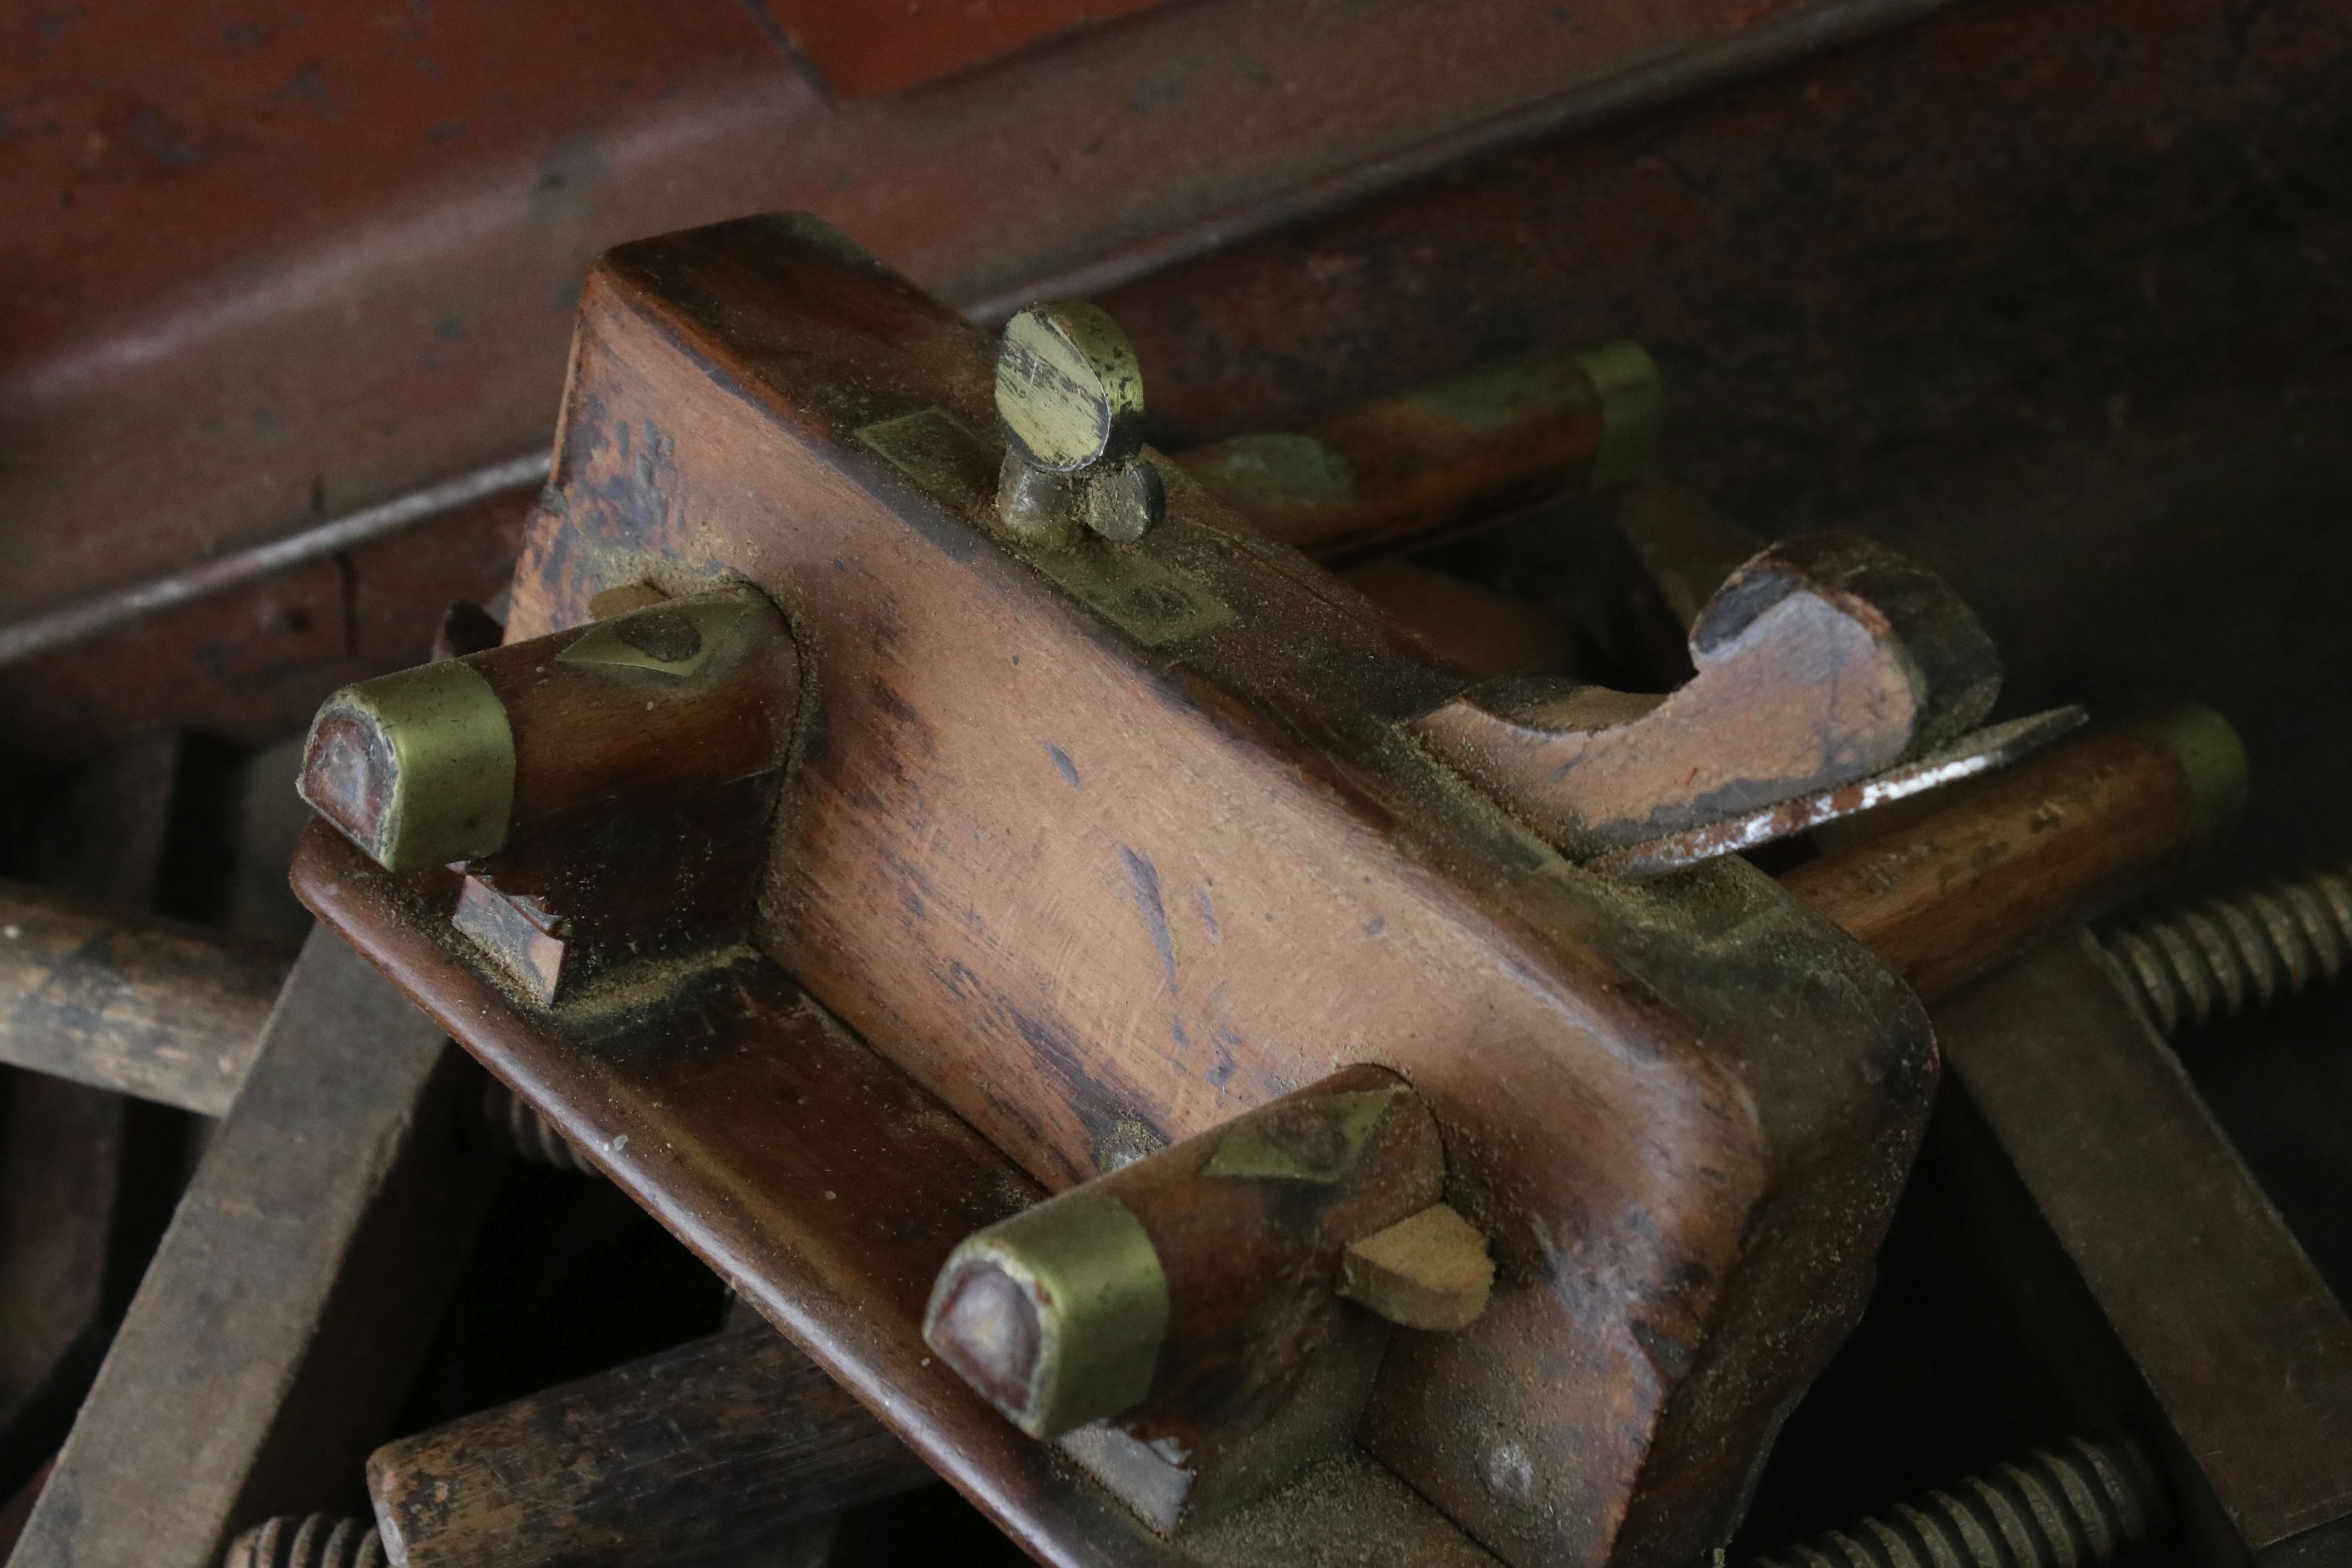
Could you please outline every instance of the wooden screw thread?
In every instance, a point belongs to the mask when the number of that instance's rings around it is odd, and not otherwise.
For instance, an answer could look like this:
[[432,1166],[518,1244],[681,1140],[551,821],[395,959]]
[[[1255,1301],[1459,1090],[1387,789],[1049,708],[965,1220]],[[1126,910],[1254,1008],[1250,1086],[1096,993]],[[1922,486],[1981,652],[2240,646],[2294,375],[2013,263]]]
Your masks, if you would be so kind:
[[510,1088],[486,1075],[479,1094],[467,1102],[461,1118],[467,1144],[489,1152],[510,1152],[529,1163],[591,1175],[598,1173],[561,1132]]
[[2338,976],[2352,955],[2352,865],[2311,873],[2259,889],[2217,898],[2158,917],[2107,938],[2106,946],[2131,978],[2151,1019],[2168,1036],[2241,1011],[2250,1001],[2266,1004]]
[[2097,1568],[2145,1542],[2169,1519],[2163,1493],[2145,1454],[2129,1438],[2074,1438],[1982,1473],[1760,1560],[1753,1568]]
[[380,1534],[373,1525],[357,1519],[320,1514],[274,1517],[237,1536],[225,1558],[223,1568],[385,1568],[388,1561]]

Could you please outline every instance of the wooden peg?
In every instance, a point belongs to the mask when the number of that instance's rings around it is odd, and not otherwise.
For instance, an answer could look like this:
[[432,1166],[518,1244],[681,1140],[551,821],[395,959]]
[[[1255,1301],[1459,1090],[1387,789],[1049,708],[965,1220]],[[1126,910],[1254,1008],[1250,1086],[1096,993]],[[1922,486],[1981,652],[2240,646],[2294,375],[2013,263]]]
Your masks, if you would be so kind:
[[1214,1514],[1273,1489],[1348,1439],[1376,1373],[1386,1325],[1340,1300],[1340,1273],[1348,1247],[1435,1204],[1445,1172],[1434,1121],[1411,1089],[1382,1068],[1358,1066],[971,1236],[941,1269],[926,1321],[926,1340],[973,1386],[1032,1435],[1060,1437],[1072,1454],[1162,1531]]
[[1465,1327],[1483,1312],[1491,1290],[1495,1270],[1485,1237],[1453,1207],[1439,1203],[1350,1246],[1345,1254],[1340,1293],[1366,1305],[1393,1323],[1421,1330],[1449,1331]]
[[407,1568],[552,1568],[585,1563],[678,1563],[776,1540],[835,1510],[911,1489],[933,1474],[850,1394],[763,1322],[751,1323],[384,1445],[368,1459],[368,1483],[386,1545]]
[[622,961],[722,944],[740,934],[749,920],[758,855],[798,710],[799,659],[779,614],[751,591],[726,591],[672,601],[654,600],[593,623],[349,687],[331,699],[313,723],[299,784],[304,799],[382,867],[401,873],[466,862],[454,921],[530,1001],[546,1006]]
[[778,767],[796,705],[797,658],[780,616],[754,593],[726,592],[670,603],[463,658],[434,663],[343,689],[324,703],[310,732],[299,784],[304,799],[388,870],[409,870],[496,854],[517,824],[554,821],[620,797],[652,798],[680,787],[714,784]]

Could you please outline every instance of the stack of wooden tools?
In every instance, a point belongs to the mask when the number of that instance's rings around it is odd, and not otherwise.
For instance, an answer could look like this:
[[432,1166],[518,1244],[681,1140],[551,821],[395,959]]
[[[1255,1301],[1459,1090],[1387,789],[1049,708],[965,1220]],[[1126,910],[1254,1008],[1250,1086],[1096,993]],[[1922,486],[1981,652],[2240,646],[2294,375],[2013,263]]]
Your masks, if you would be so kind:
[[[299,1477],[393,1413],[449,1285],[415,1237],[485,1223],[480,1150],[503,1140],[604,1173],[726,1280],[748,1320],[722,1335],[380,1448],[366,1466],[377,1522],[273,1520],[240,1538],[247,1563],[827,1561],[845,1510],[942,1475],[1027,1552],[1050,1563],[1690,1563],[1730,1542],[1782,1422],[1863,1313],[1878,1251],[1939,1102],[1947,1164],[2052,1333],[2081,1337],[2080,1441],[1825,1552],[1933,1562],[1945,1534],[2021,1530],[2020,1562],[2102,1560],[2163,1534],[2199,1563],[2330,1548],[2345,1510],[2352,1329],[2185,1090],[2117,966],[2074,931],[2211,844],[2244,791],[2236,738],[2206,710],[2086,731],[2070,709],[1991,725],[2000,664],[1970,611],[1934,575],[1858,536],[1801,536],[1764,549],[1648,472],[1660,396],[1647,357],[1625,343],[1526,362],[1339,415],[1318,428],[1168,457],[1139,444],[1144,385],[1125,334],[1090,305],[1039,305],[992,340],[813,219],[778,216],[625,247],[591,276],[552,482],[530,525],[500,641],[337,693],[309,736],[295,888],[325,922],[293,967],[238,1097],[29,1526],[30,1549],[136,1503],[119,1479],[192,1441],[248,1475],[202,1527],[219,1531]],[[1611,489],[1633,595],[1679,625],[1682,663],[1626,691],[1577,665],[1592,634],[1424,567],[1328,570],[1507,516],[1570,485]],[[220,1257],[276,1247],[284,1321],[215,1352],[236,1391],[163,1407],[121,1369],[221,1311]],[[332,1150],[297,1085],[322,1071],[353,1092]],[[319,1376],[341,1335],[366,1337],[381,1377]],[[2231,1278],[2148,1307],[2147,1281],[2203,1274],[2223,1245]],[[2137,1142],[2086,1145],[2069,1122],[2094,1103]],[[339,1299],[390,1266],[404,1288],[369,1303]],[[152,934],[159,985],[191,937]],[[444,1031],[506,1086],[486,1091]],[[2178,1227],[2117,1224],[2117,1202]]]
[[2352,263],[2352,20],[2307,0],[2020,0],[1265,5],[1260,0],[697,0],[606,33],[546,5],[310,8],[261,0],[235,15],[56,7],[0,58],[0,186],[32,191],[0,359],[0,1560],[47,1568],[2352,1568],[2352,985],[2350,726],[2325,680],[2346,652]]

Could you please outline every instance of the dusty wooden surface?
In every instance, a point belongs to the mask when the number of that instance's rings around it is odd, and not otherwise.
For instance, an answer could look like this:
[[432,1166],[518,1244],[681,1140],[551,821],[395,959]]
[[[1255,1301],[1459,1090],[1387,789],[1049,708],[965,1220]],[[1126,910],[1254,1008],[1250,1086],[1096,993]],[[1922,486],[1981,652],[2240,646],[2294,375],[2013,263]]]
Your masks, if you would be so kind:
[[271,943],[106,909],[60,893],[14,883],[0,884],[0,1062],[217,1117],[226,1113],[259,1047],[261,1031],[290,962],[289,951]]
[[[1131,1163],[979,1238],[943,1270],[926,1327],[926,1340],[1024,1428],[1063,1447],[1164,1533],[1197,1527],[1283,1487],[1349,1445],[1390,1337],[1386,1321],[1343,1300],[1338,1287],[1346,1247],[1435,1203],[1444,1185],[1444,1157],[1435,1121],[1407,1086],[1381,1068],[1357,1065],[1210,1131]],[[1119,1258],[1118,1266],[1065,1276],[1073,1233],[1087,1237],[1093,1258]],[[1103,1245],[1107,1223],[1135,1249]],[[1092,1374],[1078,1399],[1061,1392]]]
[[[1344,1246],[1433,1203],[1444,1189],[1445,1160],[1435,1121],[1419,1098],[1378,1069],[1356,1066],[1253,1113],[1250,1117],[1120,1169],[1097,1184],[1138,1216],[1170,1277],[1171,1320],[1153,1388],[1142,1405],[1108,1422],[1129,1439],[1109,1473],[1127,1475],[1129,1501],[1171,1528],[1181,1520],[1210,1519],[1276,1489],[1349,1442],[1390,1336],[1386,1323],[1341,1301],[1337,1287]],[[1337,1099],[1392,1094],[1358,1161],[1341,1176],[1318,1184],[1235,1180],[1226,1172],[1260,1170],[1264,1143],[1276,1144],[1277,1164],[1291,1163],[1287,1130],[1326,1147],[1333,1142],[1318,1111]]]
[[1203,486],[1280,541],[1320,559],[1349,563],[1387,553],[1510,510],[1590,487],[1604,438],[1601,396],[1576,351],[1552,351],[1500,361],[1444,381],[1348,405],[1293,433],[1242,436],[1184,451],[1177,458]]
[[931,1481],[933,1473],[848,1393],[767,1325],[756,1322],[383,1446],[367,1461],[377,1519],[394,1559],[415,1568],[575,1568],[619,1563],[664,1563],[756,1546],[803,1521]]
[[[757,866],[798,705],[798,663],[793,642],[771,606],[756,595],[727,592],[667,603],[647,589],[651,603],[592,626],[520,641],[345,690],[325,706],[305,748],[304,796],[379,862],[407,869],[467,858],[468,868],[457,924],[540,1001],[575,992],[636,953],[678,952],[739,942],[751,917]],[[455,688],[435,695],[465,718],[466,744],[431,742],[405,681]],[[465,791],[474,774],[491,775],[488,789]]]
[[784,793],[756,940],[1033,1175],[1057,1188],[1094,1174],[1129,1125],[1173,1142],[1359,1059],[1399,1069],[1439,1109],[1461,1208],[1497,1237],[1495,1304],[1463,1335],[1426,1336],[1387,1358],[1367,1439],[1414,1485],[1511,1554],[1681,1561],[1727,1523],[1750,1450],[1859,1309],[1866,1257],[1921,1121],[1931,1072],[1921,1017],[1868,959],[1744,867],[1718,867],[1646,894],[1584,879],[1395,731],[1459,685],[1363,601],[1166,468],[1171,521],[1117,563],[1013,556],[974,530],[997,471],[987,340],[903,283],[780,221],[701,231],[617,253],[592,280],[556,481],[517,581],[512,636],[577,623],[595,593],[646,577],[677,593],[740,574],[775,595],[814,673],[805,752]]
[[295,884],[328,924],[365,938],[372,959],[450,1027],[462,1027],[488,1066],[547,1111],[578,1149],[673,1230],[940,1472],[950,1478],[1039,1560],[1066,1568],[1259,1568],[1270,1552],[1310,1568],[1475,1568],[1493,1563],[1424,1500],[1360,1454],[1344,1454],[1284,1492],[1175,1546],[1159,1541],[1131,1511],[1003,1420],[922,1345],[919,1329],[934,1276],[959,1240],[1035,1200],[1037,1185],[936,1100],[825,1014],[774,964],[747,952],[586,1026],[522,1004],[479,971],[478,956],[445,925],[457,894],[453,877],[395,878],[375,868],[331,828],[314,825],[296,860]]
[[[579,622],[595,595],[646,579],[675,594],[745,575],[777,597],[813,673],[813,710],[782,805],[755,941],[1030,1177],[1056,1189],[1096,1175],[1138,1142],[1188,1137],[1353,1060],[1394,1068],[1430,1100],[1446,1133],[1453,1201],[1494,1238],[1498,1279],[1488,1312],[1459,1335],[1399,1337],[1360,1436],[1381,1460],[1491,1546],[1517,1561],[1679,1562],[1728,1525],[1750,1458],[1858,1310],[1869,1257],[1915,1142],[1934,1071],[1915,1000],[1857,947],[1743,864],[1715,864],[1637,890],[1581,875],[1398,735],[1398,725],[1460,688],[1359,596],[1273,545],[1168,468],[1169,524],[1121,556],[1010,552],[973,529],[996,494],[986,342],[906,286],[803,226],[760,221],[627,248],[592,280],[555,486],[528,544],[510,629],[520,638]],[[793,1292],[871,1291],[846,1258],[812,1264],[719,1208],[793,1188],[775,1152],[727,1128],[776,1092],[751,1066],[708,1055],[689,1094],[657,1056],[621,1069],[569,1060],[593,1039],[684,1006],[714,1038],[747,1038],[757,1009],[652,985],[619,1017],[517,1009],[446,949],[426,883],[377,885],[314,845],[310,896],[574,1137],[689,1137],[703,1152],[680,1166],[604,1158],[643,1199],[730,1271],[886,1414],[907,1396],[906,1345],[844,1330]],[[1083,1553],[1100,1519],[1000,1445],[950,1443],[910,1418],[908,1437],[1040,1551]],[[1981,927],[2005,942],[2051,911],[1993,900]],[[809,1215],[769,1208],[766,1224],[809,1227]]]
[[467,1079],[442,1028],[418,1012],[324,928],[310,940],[268,1023],[247,1088],[215,1137],[147,1273],[14,1555],[11,1568],[211,1568],[235,1531],[275,1512],[300,1511],[352,1491],[362,1462],[405,1391],[488,1194],[492,1163],[458,1147],[453,1091]]

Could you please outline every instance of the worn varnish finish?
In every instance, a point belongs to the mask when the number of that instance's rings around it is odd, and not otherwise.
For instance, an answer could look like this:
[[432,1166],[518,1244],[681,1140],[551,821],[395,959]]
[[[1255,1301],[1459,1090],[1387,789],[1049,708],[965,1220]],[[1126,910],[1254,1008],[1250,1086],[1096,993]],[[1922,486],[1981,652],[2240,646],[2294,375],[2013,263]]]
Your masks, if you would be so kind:
[[[582,813],[652,801],[684,791],[717,789],[781,765],[793,728],[799,678],[793,647],[769,605],[755,596],[721,593],[672,605],[657,601],[599,624],[501,647],[494,622],[482,649],[435,661],[438,668],[347,689],[322,708],[307,744],[301,786],[305,799],[382,860],[394,817],[448,811],[444,798],[470,781],[446,777],[445,756],[489,756],[470,737],[459,745],[439,739],[450,718],[420,724],[402,708],[380,713],[369,696],[423,679],[474,698],[439,707],[481,717],[503,738],[495,771],[501,772],[505,810],[491,814],[481,846],[424,857],[418,866],[496,854],[517,830],[578,823]],[[402,857],[385,862],[408,870]]]
[[657,604],[550,637],[497,647],[466,658],[503,705],[515,742],[514,824],[534,827],[556,825],[621,799],[643,803],[693,789],[715,789],[781,766],[793,726],[800,678],[794,651],[770,605],[756,595],[721,595],[674,604]]
[[553,1001],[642,954],[725,947],[740,940],[751,918],[758,867],[800,700],[796,650],[771,605],[755,595],[731,591],[667,603],[656,591],[635,584],[604,599],[651,600],[586,626],[512,643],[344,690],[324,706],[305,746],[302,795],[379,862],[406,870],[469,857],[456,923],[538,1001]]
[[[776,596],[815,679],[804,758],[786,787],[756,940],[815,993],[1048,1186],[1087,1179],[1135,1135],[1181,1139],[1357,1059],[1398,1069],[1428,1099],[1447,1131],[1454,1203],[1496,1237],[1495,1302],[1470,1330],[1392,1349],[1364,1434],[1374,1451],[1490,1546],[1517,1559],[1681,1561],[1727,1527],[1752,1454],[1858,1308],[1869,1255],[1922,1119],[1933,1065],[1913,1001],[1862,952],[1742,865],[1712,866],[1645,893],[1583,878],[1398,734],[1396,722],[1441,700],[1459,680],[1410,653],[1366,602],[1250,530],[1168,467],[1171,521],[1125,558],[1027,564],[976,531],[995,467],[987,341],[906,284],[792,224],[755,220],[623,250],[592,282],[549,510],[533,527],[509,627],[520,638],[580,622],[596,591],[647,578],[675,594],[742,575]],[[1173,592],[1189,628],[1151,647]]]
[[[1157,1378],[1144,1404],[1115,1423],[1142,1445],[1166,1442],[1191,1457],[1183,1463],[1186,1509],[1213,1513],[1219,1489],[1245,1494],[1305,1468],[1286,1456],[1327,1451],[1352,1429],[1385,1338],[1385,1326],[1337,1294],[1344,1247],[1432,1205],[1444,1188],[1445,1164],[1437,1126],[1421,1100],[1378,1068],[1356,1067],[1233,1123],[1117,1171],[1093,1185],[1138,1215],[1170,1279],[1171,1317]],[[1314,1118],[1320,1103],[1346,1097],[1386,1101],[1360,1151],[1327,1177],[1297,1181],[1276,1176],[1255,1152],[1282,1136],[1286,1119],[1319,1141],[1333,1142]],[[1328,1434],[1274,1431],[1288,1424],[1316,1425],[1308,1409],[1319,1407]]]
[[731,962],[671,974],[632,1006],[572,1019],[519,1003],[446,924],[457,890],[446,873],[399,879],[381,871],[325,825],[312,826],[295,861],[296,888],[331,926],[367,938],[371,958],[552,1120],[591,1161],[661,1219],[939,1471],[955,1481],[1040,1560],[1066,1568],[1255,1568],[1272,1549],[1316,1568],[1472,1568],[1491,1563],[1426,1502],[1360,1456],[1340,1454],[1299,1485],[1176,1549],[1160,1542],[1134,1514],[1003,1421],[922,1345],[919,1327],[933,1276],[963,1237],[1035,1201],[1038,1186],[937,1100],[818,1007],[772,963],[745,951]]
[[1620,468],[1645,466],[1655,432],[1655,372],[1639,393],[1633,429],[1609,429],[1604,395],[1580,352],[1557,350],[1484,365],[1458,376],[1348,405],[1293,432],[1244,435],[1186,450],[1178,460],[1211,492],[1250,518],[1270,536],[1318,558],[1343,563],[1384,553],[1508,511],[1593,486],[1605,447]]
[[290,961],[290,952],[273,944],[105,909],[66,895],[19,884],[0,884],[0,1061],[213,1116],[225,1115],[258,1048],[261,1032]]
[[[1380,1365],[1388,1324],[1340,1296],[1345,1248],[1438,1203],[1446,1166],[1437,1123],[1417,1096],[1383,1068],[1359,1065],[1063,1194],[959,1249],[934,1289],[925,1339],[1006,1413],[1034,1435],[1060,1438],[1068,1451],[1164,1533],[1223,1516],[1290,1481],[1349,1442]],[[1091,1269],[1070,1258],[1074,1232],[1103,1263]],[[1079,1410],[1066,1390],[1084,1380],[1097,1401]],[[1165,1323],[1150,1346],[1129,1339],[1157,1319]]]
[[803,1521],[929,1482],[933,1474],[848,1393],[786,1341],[758,1321],[385,1445],[368,1459],[368,1479],[378,1521],[393,1559],[415,1568],[556,1568],[567,1564],[676,1562],[757,1544]]
[[2184,864],[2231,823],[2244,795],[2245,759],[2229,725],[2208,710],[2189,709],[2166,720],[2089,735],[1920,807],[1906,820],[1793,869],[1783,879],[1789,889],[1861,938],[1931,1001],[2067,926],[2105,912]]

